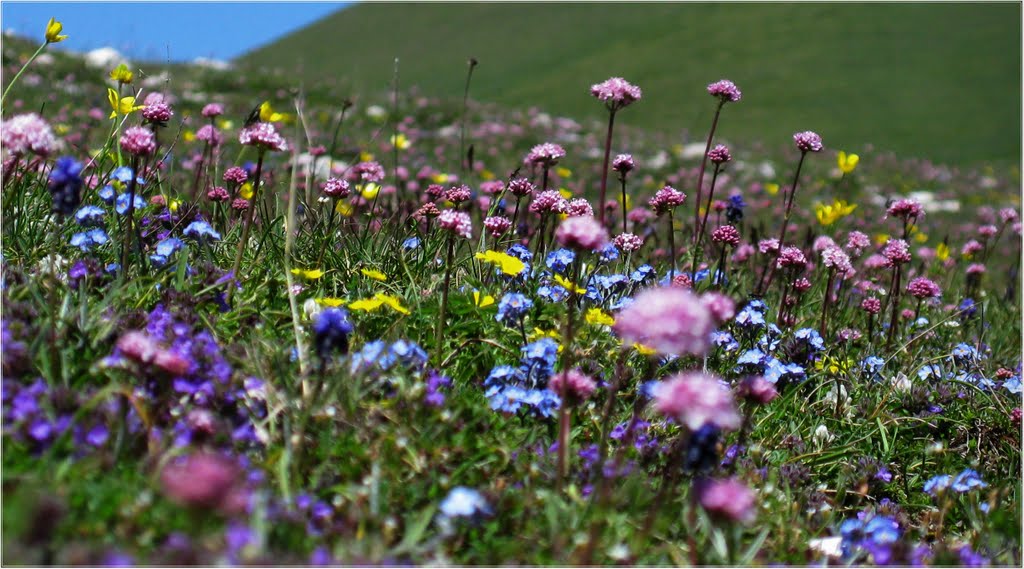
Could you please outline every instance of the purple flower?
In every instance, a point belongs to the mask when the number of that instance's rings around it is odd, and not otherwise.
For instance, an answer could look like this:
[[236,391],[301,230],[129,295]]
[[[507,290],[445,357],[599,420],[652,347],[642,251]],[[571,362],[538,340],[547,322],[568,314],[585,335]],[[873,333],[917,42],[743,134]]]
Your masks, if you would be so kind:
[[598,220],[590,216],[578,216],[566,218],[558,227],[555,236],[558,242],[564,247],[581,251],[594,251],[600,249],[608,243],[608,233]]
[[703,355],[710,347],[710,334],[716,325],[713,313],[697,296],[685,289],[673,287],[647,289],[636,296],[633,302],[618,314],[613,329],[622,338],[624,347],[639,343],[651,348],[664,355]]
[[533,147],[524,159],[524,163],[540,165],[546,168],[556,165],[560,159],[565,157],[566,152],[560,145],[552,143],[543,143]]
[[720,98],[724,102],[738,102],[741,98],[741,92],[734,83],[725,79],[723,79],[708,85],[707,90],[710,95]]
[[450,231],[454,234],[469,239],[472,235],[472,221],[469,214],[450,209],[446,209],[440,213],[437,219],[438,225],[441,228]]
[[823,148],[822,140],[819,135],[811,131],[804,131],[793,135],[794,142],[799,150],[804,153],[809,152],[820,152]]
[[612,160],[612,167],[613,171],[617,172],[624,177],[629,172],[635,169],[635,162],[631,154],[619,154]]
[[15,116],[7,120],[0,121],[0,142],[11,154],[20,156],[30,152],[44,157],[56,150],[58,143],[46,121],[34,112]]
[[695,486],[698,502],[711,516],[733,522],[749,523],[756,518],[756,496],[752,490],[743,483],[733,477],[725,480],[701,480]]
[[718,144],[708,152],[708,159],[715,164],[722,164],[731,161],[731,155],[728,147],[722,144]]
[[155,136],[153,132],[145,127],[136,126],[127,128],[122,135],[120,141],[120,145],[123,150],[131,154],[138,156],[147,156],[155,152],[156,148]]
[[253,146],[264,150],[279,151],[286,151],[288,148],[287,142],[277,131],[272,123],[259,122],[251,126],[242,130],[239,135],[239,141],[242,145]]
[[591,87],[591,95],[600,100],[606,103],[609,109],[613,112],[626,107],[642,98],[642,92],[640,88],[619,77],[613,77],[603,82],[596,84]]
[[707,424],[711,424],[723,430],[734,430],[740,427],[742,419],[737,410],[731,392],[722,384],[717,376],[696,371],[678,374],[665,381],[657,389],[655,395],[655,408],[663,414],[685,425],[692,431],[696,431]]

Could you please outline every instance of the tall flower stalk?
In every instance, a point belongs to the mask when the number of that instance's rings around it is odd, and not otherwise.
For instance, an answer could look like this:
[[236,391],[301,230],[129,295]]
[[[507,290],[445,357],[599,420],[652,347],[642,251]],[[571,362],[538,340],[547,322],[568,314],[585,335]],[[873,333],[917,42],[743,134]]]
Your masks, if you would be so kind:
[[617,172],[621,185],[621,196],[620,209],[622,221],[622,233],[627,233],[627,203],[626,184],[627,174],[635,168],[635,163],[633,157],[629,154],[619,154],[613,161],[612,166],[613,170]]
[[44,42],[21,68],[10,82],[0,98],[0,109],[2,109],[3,102],[5,101],[10,90],[24,72],[45,49],[49,44],[62,42],[69,37],[61,34],[63,27],[62,23],[51,18],[47,24],[44,34],[45,38]]
[[443,345],[449,293],[454,264],[455,239],[459,237],[469,239],[472,235],[472,222],[469,214],[452,209],[448,209],[441,212],[437,219],[438,227],[445,232],[446,246],[445,273],[440,311],[435,330],[436,342],[436,351],[437,357],[441,357]]
[[601,223],[605,224],[605,209],[607,184],[612,138],[616,113],[620,110],[639,100],[642,96],[641,89],[619,77],[613,77],[603,82],[591,86],[591,95],[604,102],[609,112],[609,118],[605,142],[600,191],[598,206],[598,218]]
[[666,185],[661,189],[649,200],[649,204],[657,215],[667,214],[668,220],[668,238],[670,263],[669,272],[669,278],[670,282],[675,278],[676,252],[674,238],[674,222],[672,213],[674,209],[683,204],[686,197],[686,195],[671,186]]
[[[738,102],[741,98],[742,94],[735,84],[728,80],[723,79],[708,85],[707,90],[710,95],[718,99],[718,103],[707,139],[706,145],[698,175],[694,213],[693,242],[695,249],[697,244],[699,214],[702,192],[703,179],[712,143],[722,109],[727,102]],[[697,270],[695,265],[692,270]]]
[[728,148],[723,145],[718,145],[708,153],[708,157],[714,165],[712,179],[703,216],[700,222],[694,249],[695,258],[692,264],[693,269],[693,278],[695,279],[696,271],[700,269],[700,265],[703,260],[703,251],[702,246],[708,217],[712,206],[714,193],[718,177],[723,164],[731,160],[731,156]]

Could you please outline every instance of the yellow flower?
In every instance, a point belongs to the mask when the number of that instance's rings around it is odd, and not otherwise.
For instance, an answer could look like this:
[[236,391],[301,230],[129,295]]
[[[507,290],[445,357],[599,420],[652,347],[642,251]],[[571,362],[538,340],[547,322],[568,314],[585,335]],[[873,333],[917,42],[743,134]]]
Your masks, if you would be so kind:
[[285,119],[285,114],[274,112],[269,101],[264,101],[260,107],[260,120],[263,122],[279,122]]
[[555,171],[558,176],[565,178],[571,177],[572,173],[570,169],[564,167],[558,166],[560,167],[556,167]]
[[949,258],[950,254],[950,250],[946,243],[941,243],[936,246],[935,253],[935,258],[941,262],[945,261]]
[[361,268],[361,273],[365,276],[375,280],[383,282],[387,280],[387,276],[382,272],[372,269]]
[[217,124],[220,129],[225,130],[231,130],[234,126],[233,121],[225,119],[220,119]]
[[572,291],[574,290],[577,294],[586,294],[586,288],[581,288],[575,285],[570,281],[560,275],[555,275],[554,278],[557,284],[558,284],[567,290]]
[[656,353],[656,350],[639,343],[634,343],[632,348],[635,348],[639,354],[646,356],[652,355]]
[[133,79],[133,74],[125,63],[121,63],[109,73],[110,78],[122,84],[131,84]]
[[196,139],[196,135],[194,131],[190,130],[183,131],[183,140],[187,143],[194,141]]
[[368,299],[357,300],[349,304],[349,308],[353,310],[359,310],[369,312],[374,311],[385,305],[402,314],[410,314],[409,310],[401,306],[399,299],[395,297],[381,293],[377,293],[372,297]]
[[571,192],[565,188],[560,188],[559,191],[560,194],[563,198],[568,199],[572,197],[572,192]]
[[889,236],[883,233],[879,233],[874,236],[874,240],[876,245],[883,245],[889,241]]
[[399,133],[399,134],[390,136],[390,144],[394,147],[396,147],[400,150],[404,150],[410,147],[411,143],[407,137],[403,134]]
[[366,200],[373,200],[378,194],[381,188],[378,184],[368,182],[362,186],[361,192],[361,196]]
[[856,154],[851,154],[847,155],[844,151],[839,151],[837,160],[839,169],[845,174],[852,172],[855,168],[859,161],[859,156]]
[[490,295],[482,295],[478,290],[473,292],[474,303],[477,307],[482,308],[493,305],[495,301],[494,297]]
[[58,43],[63,41],[69,37],[66,35],[60,35],[63,29],[63,24],[51,17],[46,27],[45,38],[47,43]]
[[335,208],[336,213],[346,217],[351,216],[353,212],[353,207],[348,203],[339,199],[336,203]]
[[108,101],[113,110],[108,118],[115,118],[121,115],[127,115],[135,111],[140,110],[145,107],[139,105],[135,105],[135,97],[131,96],[127,96],[119,99],[117,91],[108,87]]
[[[546,331],[540,328],[535,328],[528,336],[528,340],[532,342],[542,338],[549,338],[560,343],[561,338],[560,334],[555,330]],[[563,351],[563,346],[559,343],[558,343],[557,350],[559,353]]]
[[291,274],[300,275],[306,279],[310,280],[314,280],[318,279],[322,277],[324,273],[322,270],[316,269],[305,270],[296,268],[291,270]]
[[62,135],[67,134],[70,130],[70,126],[64,123],[60,123],[54,126],[54,130],[58,135]]
[[520,274],[525,268],[525,264],[516,257],[500,252],[489,250],[483,253],[476,253],[475,258],[498,266],[504,274],[514,276]]
[[587,323],[592,324],[599,325],[612,326],[615,322],[614,318],[599,308],[594,307],[588,310],[585,317]]
[[779,184],[773,183],[768,183],[763,186],[765,190],[769,195],[774,196],[778,194],[780,188]]
[[852,205],[842,200],[836,199],[833,204],[827,205],[818,203],[814,206],[817,219],[822,226],[828,226],[853,212],[858,206],[854,204]]
[[815,368],[819,371],[826,371],[833,375],[843,375],[847,374],[853,365],[853,361],[849,359],[845,360],[846,361],[826,356],[815,363]]
[[316,302],[322,306],[335,307],[341,306],[347,303],[344,299],[329,297],[315,299]]
[[915,241],[919,243],[923,243],[927,242],[928,239],[927,235],[919,231],[915,231],[917,232],[914,232],[914,237]]
[[252,182],[246,182],[240,187],[239,192],[240,197],[248,200],[252,199],[254,193],[253,186]]
[[177,212],[179,208],[181,203],[180,200],[174,199],[173,199],[168,202],[168,207],[171,212]]
[[441,184],[446,183],[449,179],[449,175],[444,173],[437,173],[432,176],[431,179],[434,183]]
[[362,162],[366,162],[371,161],[374,159],[374,155],[371,153],[363,151],[364,152],[361,152],[359,156],[359,160]]
[[481,178],[486,181],[494,180],[495,176],[493,172],[487,169],[483,169],[481,172]]

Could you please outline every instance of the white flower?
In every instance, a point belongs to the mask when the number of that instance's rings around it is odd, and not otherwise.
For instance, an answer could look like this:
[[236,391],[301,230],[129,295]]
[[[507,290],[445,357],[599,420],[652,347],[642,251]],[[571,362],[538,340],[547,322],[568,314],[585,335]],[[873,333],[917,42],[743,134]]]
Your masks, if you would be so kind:
[[822,424],[817,427],[812,436],[812,441],[820,448],[834,439],[834,436],[831,434],[826,426]]

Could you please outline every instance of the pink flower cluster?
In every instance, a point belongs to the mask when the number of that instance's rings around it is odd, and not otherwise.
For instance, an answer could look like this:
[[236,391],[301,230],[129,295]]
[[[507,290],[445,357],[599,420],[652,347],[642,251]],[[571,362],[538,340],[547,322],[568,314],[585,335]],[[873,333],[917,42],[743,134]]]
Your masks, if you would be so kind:
[[455,234],[465,238],[470,238],[472,235],[472,222],[469,214],[450,209],[439,212],[440,214],[437,219],[438,226]]
[[173,112],[168,104],[162,101],[146,105],[142,110],[142,116],[151,123],[165,124],[173,116]]
[[551,143],[543,143],[533,147],[524,159],[524,163],[540,165],[546,167],[550,167],[558,163],[560,159],[565,157],[566,153],[563,147],[557,144]]
[[635,168],[635,162],[631,154],[618,154],[612,161],[612,167],[613,171],[617,172],[622,176],[624,176]]
[[665,355],[703,355],[710,348],[710,335],[716,325],[716,320],[710,309],[699,297],[685,289],[673,287],[650,288],[637,294],[633,302],[618,314],[613,329],[622,340],[626,348],[637,342]]
[[731,391],[714,375],[696,371],[691,371],[678,374],[666,380],[656,388],[654,406],[662,414],[684,425],[691,431],[695,431],[708,424],[713,425],[722,430],[737,430],[741,425],[742,419],[737,410]]
[[794,134],[793,137],[796,147],[803,152],[819,152],[823,149],[823,145],[821,137],[818,134],[811,131],[805,131]]
[[882,254],[887,261],[889,266],[894,266],[910,262],[912,258],[909,250],[909,246],[907,242],[901,239],[890,239],[883,250]]
[[721,243],[727,246],[736,247],[740,241],[740,235],[738,230],[732,225],[725,225],[717,228],[712,232],[712,240],[717,243]]
[[593,216],[594,214],[593,208],[589,202],[584,198],[577,198],[567,202],[566,212],[570,217],[581,216]]
[[597,385],[594,380],[577,369],[573,369],[567,372],[563,372],[552,375],[548,384],[548,389],[569,402],[569,404],[576,404],[590,398],[596,390]]
[[379,183],[384,180],[385,176],[384,168],[378,163],[374,161],[369,161],[356,164],[352,169],[353,173],[363,182]]
[[286,151],[288,147],[286,141],[276,130],[272,123],[259,122],[241,131],[239,137],[239,141],[242,145],[253,146],[266,150],[277,151]]
[[138,156],[147,156],[155,152],[156,148],[155,136],[152,131],[144,127],[138,126],[126,128],[120,140],[120,145],[123,150],[131,154]]
[[708,159],[715,164],[722,164],[731,161],[731,155],[728,147],[722,144],[718,144],[708,152]]
[[245,169],[237,166],[234,166],[227,169],[224,173],[222,178],[226,182],[232,182],[236,184],[242,184],[246,182],[248,178],[248,174]]
[[649,204],[654,211],[659,215],[667,212],[683,204],[686,197],[686,195],[671,186],[666,185],[662,188],[649,200]]
[[558,227],[555,234],[556,239],[563,247],[583,251],[595,251],[605,246],[608,242],[608,234],[603,225],[592,216],[578,216],[565,219]]
[[221,145],[223,141],[223,137],[218,129],[211,125],[203,125],[196,133],[196,139],[200,141],[209,143],[212,147],[217,147]]
[[568,203],[557,190],[547,190],[536,195],[530,205],[529,211],[537,213],[564,213],[568,207]]
[[616,236],[613,241],[614,245],[622,251],[625,252],[631,252],[639,250],[643,244],[643,239],[640,237],[632,233],[623,233]]
[[333,198],[344,198],[350,196],[350,184],[346,180],[339,178],[330,178],[322,184],[321,189],[322,193],[327,196]]
[[57,142],[48,123],[34,112],[15,116],[6,121],[0,121],[0,143],[13,155],[20,156],[30,152],[37,155],[45,157],[52,153],[57,147]]
[[469,187],[465,185],[460,185],[458,186],[452,186],[446,190],[444,196],[447,201],[457,204],[468,201],[471,197],[471,191]]
[[859,257],[865,249],[868,249],[871,245],[870,238],[865,234],[859,231],[852,231],[848,234],[847,241],[845,246],[855,257]]
[[499,216],[492,216],[485,219],[483,223],[484,226],[492,237],[499,237],[507,232],[511,226],[512,222],[508,218]]
[[887,210],[887,214],[896,217],[906,220],[923,216],[924,212],[922,206],[917,202],[911,199],[900,199],[893,202]]
[[799,268],[801,269],[805,267],[807,263],[807,261],[802,250],[794,246],[786,246],[780,251],[777,263],[777,268],[780,269],[787,267]]
[[610,110],[615,111],[625,107],[641,99],[642,95],[642,90],[638,87],[631,84],[621,77],[613,77],[605,81],[591,86],[591,95],[600,100],[606,103]]
[[526,178],[515,178],[509,182],[508,187],[509,192],[518,197],[530,195],[536,190],[535,186]]
[[826,248],[821,254],[823,266],[835,270],[838,274],[846,275],[853,272],[853,268],[849,256],[839,248],[834,246]]
[[925,277],[919,277],[912,280],[908,284],[906,289],[908,293],[917,298],[921,299],[937,297],[941,295],[941,289],[935,282]]
[[756,495],[750,488],[735,478],[730,478],[725,480],[702,480],[695,485],[699,503],[712,517],[731,522],[750,523],[756,518]]
[[205,117],[214,118],[223,114],[224,113],[224,109],[222,105],[217,103],[211,103],[206,105],[205,105],[201,111],[201,114]]
[[723,79],[708,85],[707,90],[710,95],[720,98],[724,102],[738,102],[741,98],[741,92],[734,83],[725,79]]

